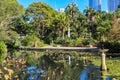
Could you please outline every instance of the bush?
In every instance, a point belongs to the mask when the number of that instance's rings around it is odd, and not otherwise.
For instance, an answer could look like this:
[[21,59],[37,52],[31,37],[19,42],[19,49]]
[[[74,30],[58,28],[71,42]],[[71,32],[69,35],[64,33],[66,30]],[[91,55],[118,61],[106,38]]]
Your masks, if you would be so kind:
[[7,54],[7,48],[4,42],[0,42],[0,61],[2,61],[5,57]]
[[55,41],[54,43],[58,44],[62,44],[64,46],[82,46],[82,38],[72,39],[71,39],[68,37],[67,37],[63,40],[62,38],[58,37]]
[[57,39],[53,42],[56,44],[65,44],[65,39],[62,39],[62,37],[57,37]]
[[27,36],[23,41],[22,39],[22,44],[23,46],[34,47],[39,47],[44,45],[44,42],[34,35],[31,35]]
[[91,42],[87,39],[86,39],[82,41],[83,45],[89,45],[90,43]]
[[118,42],[99,42],[97,45],[98,48],[102,48],[109,49],[109,51],[107,52],[112,53],[120,53],[120,43]]

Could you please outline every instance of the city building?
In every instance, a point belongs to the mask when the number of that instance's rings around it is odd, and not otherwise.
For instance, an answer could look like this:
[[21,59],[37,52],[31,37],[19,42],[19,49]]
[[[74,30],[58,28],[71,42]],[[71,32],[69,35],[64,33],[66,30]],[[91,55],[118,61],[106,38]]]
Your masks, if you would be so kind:
[[58,12],[62,13],[66,10],[64,8],[60,8],[58,11]]
[[101,10],[101,0],[89,0],[89,7],[90,7],[96,10]]
[[111,12],[112,10],[112,12],[116,10],[117,9],[119,4],[120,4],[120,0],[108,0],[108,11]]

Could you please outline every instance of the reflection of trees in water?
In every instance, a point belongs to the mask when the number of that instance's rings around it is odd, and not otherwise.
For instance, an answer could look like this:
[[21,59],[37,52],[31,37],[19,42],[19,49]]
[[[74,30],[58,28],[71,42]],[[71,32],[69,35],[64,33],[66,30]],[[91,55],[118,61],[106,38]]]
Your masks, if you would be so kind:
[[[79,77],[81,72],[83,68],[83,63],[81,53],[72,51],[68,52],[70,51],[59,51],[55,50],[57,51],[48,51],[44,52],[30,51],[22,51],[18,54],[19,53],[15,53],[14,52],[13,57],[16,57],[20,59],[21,58],[25,60],[26,62],[27,67],[37,65],[37,66],[35,67],[40,68],[46,71],[47,73],[45,77],[44,75],[44,79],[47,80],[79,80]],[[24,72],[26,71],[19,71],[14,73],[17,75],[18,75],[19,79],[24,80],[25,80],[25,77],[27,80],[28,75]],[[70,57],[71,63],[71,65],[68,64],[69,60],[69,56]],[[13,68],[16,70],[17,70],[17,68]]]
[[[47,80],[55,80],[53,79],[61,80],[65,79],[68,80],[72,79],[77,80],[79,79],[79,76],[83,66],[82,63],[82,61],[75,57],[77,56],[78,57],[78,55],[80,54],[77,54],[77,55],[75,53],[71,54],[70,52],[62,51],[50,51],[46,53],[46,54],[39,58],[39,65],[38,63],[39,67],[40,67],[46,70],[47,70],[47,76],[45,76],[49,79]],[[68,56],[71,56],[71,60],[72,64],[71,67],[68,63]]]

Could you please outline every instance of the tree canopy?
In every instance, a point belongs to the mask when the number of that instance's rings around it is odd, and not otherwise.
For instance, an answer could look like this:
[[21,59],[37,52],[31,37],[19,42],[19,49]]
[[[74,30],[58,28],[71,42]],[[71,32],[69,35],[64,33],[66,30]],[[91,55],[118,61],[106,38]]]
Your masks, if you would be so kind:
[[[3,0],[1,1],[0,2],[0,41],[4,41],[6,43],[14,42],[15,40],[19,40],[20,36],[24,36],[24,38],[28,38],[26,37],[29,36],[33,35],[38,39],[42,40],[47,43],[56,42],[60,42],[61,40],[64,42],[69,43],[74,45],[76,43],[72,43],[72,41],[76,41],[80,40],[82,42],[80,43],[92,40],[98,42],[103,40],[104,38],[106,42],[107,41],[112,41],[109,39],[114,39],[113,41],[115,41],[115,40],[119,41],[119,38],[114,36],[118,36],[119,32],[119,15],[120,10],[118,6],[118,8],[114,13],[110,12],[100,11],[95,10],[89,7],[86,8],[83,13],[80,12],[77,5],[74,3],[69,3],[65,9],[65,12],[62,12],[62,13],[53,9],[52,7],[47,4],[43,2],[35,2],[29,5],[29,7],[25,9],[16,1],[18,0]],[[69,33],[69,38],[68,36]]]
[[18,36],[18,35],[15,30],[14,32],[12,29],[13,25],[11,25],[13,22],[13,20],[19,17],[24,14],[24,10],[25,11],[23,7],[16,1],[18,0],[1,0],[0,3],[0,40],[3,41],[8,42],[12,40],[13,42]]

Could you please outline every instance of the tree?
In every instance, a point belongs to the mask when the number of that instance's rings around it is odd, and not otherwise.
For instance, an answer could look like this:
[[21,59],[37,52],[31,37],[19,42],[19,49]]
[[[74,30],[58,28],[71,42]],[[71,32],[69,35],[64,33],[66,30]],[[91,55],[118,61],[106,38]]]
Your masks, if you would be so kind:
[[23,17],[19,17],[13,20],[12,25],[15,27],[12,27],[12,30],[16,31],[19,35],[23,35],[26,36],[24,35],[36,34],[36,33],[33,29],[32,25],[28,23],[26,18],[24,17],[26,16],[21,16]]
[[120,22],[120,15],[119,11],[120,13],[120,8],[118,6],[118,10],[117,8],[116,12],[112,13],[113,15],[113,23],[112,27],[109,32],[108,35],[108,37],[109,41],[116,42],[120,42],[120,24],[119,26]]
[[43,46],[43,42],[41,41],[40,40],[37,36],[33,35],[28,35],[27,37],[22,40],[22,46],[35,47]]
[[112,18],[111,14],[103,11],[104,12],[102,12],[96,17],[97,19],[97,24],[98,24],[96,29],[98,33],[99,36],[100,34],[100,38],[97,40],[104,41],[105,41],[105,35],[107,39],[107,34],[111,28],[112,24]]
[[[61,34],[62,32],[62,39],[64,39],[65,33],[68,28],[70,24],[69,25],[69,20],[68,16],[64,13],[59,13],[61,14],[56,15],[55,19],[53,20],[53,24],[55,32],[58,32],[57,34]],[[56,30],[57,30],[58,31],[56,31]]]
[[50,23],[52,19],[56,13],[57,12],[50,7],[50,6],[43,2],[38,2],[31,4],[26,10],[26,14],[25,14],[28,19],[29,17],[29,22],[34,28],[33,27],[34,32],[37,32],[37,36],[40,36],[38,37],[43,39],[46,35],[45,34],[47,33],[47,29],[50,27]]
[[19,4],[18,3],[16,0],[3,0],[1,1],[0,2],[0,26],[4,26],[9,24],[13,18],[15,18],[19,16],[22,16],[20,15],[24,13],[24,8]]
[[[69,3],[65,9],[66,16],[67,14],[70,20],[70,24],[69,22],[70,26],[69,28],[70,30],[71,35],[72,34],[78,34],[76,32],[76,28],[78,28],[79,23],[78,18],[80,14],[78,7],[75,3],[70,3],[70,5]],[[75,36],[76,35],[74,35],[74,36]]]
[[15,19],[20,16],[24,13],[24,8],[20,5],[18,4],[17,0],[3,0],[1,1],[0,2],[0,39],[1,41],[5,41],[5,43],[8,43],[13,41],[18,38],[18,35],[14,30],[10,29],[14,26],[10,24],[13,23],[13,19]]
[[[88,34],[89,34],[91,38],[91,36],[94,37],[94,34],[96,30],[96,21],[95,16],[96,18],[96,12],[93,8],[87,7],[88,8],[84,10],[84,13],[86,17],[87,23]],[[92,34],[91,35],[91,33],[92,33]]]
[[72,23],[76,17],[78,17],[79,10],[77,5],[75,3],[71,3],[70,5],[69,3],[65,9],[65,12],[69,17]]

